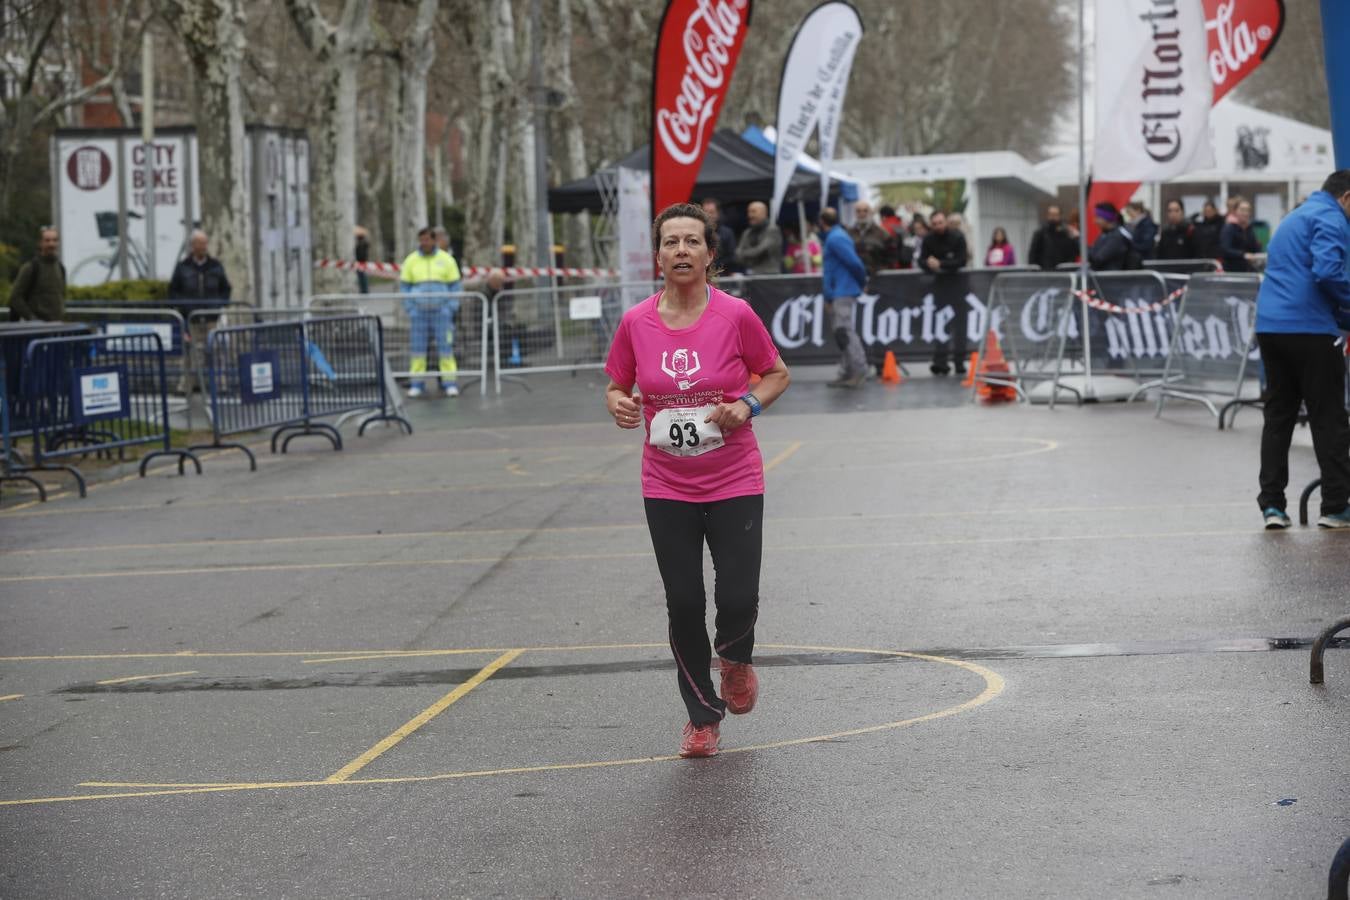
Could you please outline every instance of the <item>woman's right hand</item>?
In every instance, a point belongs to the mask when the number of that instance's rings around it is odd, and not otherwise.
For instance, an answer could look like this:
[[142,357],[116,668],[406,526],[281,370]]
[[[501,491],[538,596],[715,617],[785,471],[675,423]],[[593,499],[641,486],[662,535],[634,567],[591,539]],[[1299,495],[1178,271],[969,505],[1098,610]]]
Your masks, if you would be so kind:
[[626,429],[634,429],[642,426],[642,417],[639,404],[633,397],[613,390],[608,396],[608,408],[618,427]]

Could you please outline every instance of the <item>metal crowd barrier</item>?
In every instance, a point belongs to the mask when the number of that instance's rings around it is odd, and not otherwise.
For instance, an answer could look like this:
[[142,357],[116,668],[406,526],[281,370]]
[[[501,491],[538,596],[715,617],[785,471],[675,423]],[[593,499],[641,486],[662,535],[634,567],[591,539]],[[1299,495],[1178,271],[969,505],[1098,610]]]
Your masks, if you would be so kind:
[[[29,469],[29,465],[18,449],[17,442],[33,435],[36,403],[31,384],[31,376],[26,377],[24,362],[29,345],[40,338],[89,334],[88,325],[68,323],[27,322],[0,322],[0,388],[7,418],[8,446],[0,460],[0,471],[6,471],[11,478],[31,483],[32,479],[21,474]],[[45,488],[39,487],[39,499],[46,500]]]
[[[487,394],[489,300],[484,294],[472,291],[448,291],[444,293],[405,294],[400,292],[315,295],[306,302],[305,310],[307,315],[323,315],[333,312],[379,316],[383,331],[383,352],[394,378],[431,381],[439,378],[439,323],[445,320],[437,305],[449,303],[457,304],[458,308],[450,319],[453,338],[451,348],[456,364],[455,382],[460,388],[478,381],[480,394]],[[426,345],[420,348],[411,347],[414,328],[420,316],[425,329]],[[427,372],[412,372],[412,358],[425,356]]]
[[26,483],[30,485],[36,490],[41,501],[45,502],[47,498],[45,487],[40,481],[25,473],[25,467],[15,459],[11,441],[9,407],[9,393],[4,365],[0,365],[0,485],[7,481]]
[[1221,273],[1222,269],[1218,261],[1213,259],[1150,259],[1143,262],[1143,269],[1172,274],[1185,274],[1189,275]]
[[33,397],[33,470],[65,470],[76,479],[81,497],[87,495],[85,479],[74,465],[50,465],[51,461],[96,453],[108,454],[115,450],[122,460],[125,448],[144,445],[160,447],[140,458],[139,474],[144,478],[149,461],[161,456],[176,456],[180,475],[185,473],[186,462],[191,461],[200,475],[201,463],[191,451],[171,447],[165,355],[159,334],[151,332],[116,336],[103,335],[44,338],[29,344],[23,365],[29,381],[24,390]]
[[1158,379],[1140,386],[1136,393],[1157,389],[1156,415],[1160,415],[1168,398],[1203,404],[1218,419],[1220,430],[1230,409],[1235,415],[1241,404],[1259,402],[1259,392],[1244,398],[1243,393],[1249,376],[1259,371],[1259,353],[1255,344],[1254,321],[1261,276],[1246,274],[1202,274],[1192,276],[1177,307],[1176,320],[1163,373]]
[[1078,324],[1073,314],[1076,277],[1073,273],[1019,271],[997,275],[991,286],[987,307],[987,316],[981,327],[979,346],[980,370],[987,358],[989,333],[993,332],[1010,369],[1006,374],[978,370],[973,373],[971,397],[974,402],[982,385],[1011,387],[1021,401],[1030,402],[1028,386],[1034,383],[1049,383],[1051,404],[1060,390],[1068,391],[1081,403],[1081,391],[1059,383],[1067,340],[1078,337]]
[[209,338],[206,370],[214,441],[191,449],[238,449],[248,457],[251,470],[256,470],[256,457],[248,447],[224,438],[248,432],[272,428],[271,451],[286,453],[293,438],[322,434],[337,451],[344,447],[338,426],[317,419],[361,412],[372,413],[362,420],[359,435],[374,421],[394,422],[411,434],[412,424],[392,410],[387,386],[380,319],[374,316],[352,316],[231,326],[214,329]]
[[500,394],[502,377],[552,372],[569,372],[602,368],[616,328],[625,310],[660,289],[658,282],[613,282],[607,283],[503,290],[492,299],[491,320],[496,326],[493,330],[493,357],[496,376],[495,389]]

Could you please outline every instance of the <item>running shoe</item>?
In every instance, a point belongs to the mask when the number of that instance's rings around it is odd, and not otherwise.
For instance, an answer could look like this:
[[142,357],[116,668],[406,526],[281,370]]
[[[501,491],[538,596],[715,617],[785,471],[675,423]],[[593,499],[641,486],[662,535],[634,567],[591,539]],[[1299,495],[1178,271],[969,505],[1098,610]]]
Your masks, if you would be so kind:
[[718,753],[719,727],[717,722],[698,725],[690,721],[684,728],[682,742],[679,753],[681,758],[695,758],[712,757]]
[[418,398],[422,397],[424,393],[423,385],[417,384],[409,387],[406,395],[410,398]]
[[1333,529],[1350,528],[1350,506],[1347,509],[1335,514],[1323,514],[1318,521],[1318,527],[1322,528]]
[[1263,512],[1263,516],[1266,530],[1281,530],[1289,528],[1292,524],[1288,515],[1282,510],[1276,507],[1268,507]]
[[451,397],[459,397],[459,390],[456,384],[452,383],[448,383],[443,385],[442,389],[444,396]]
[[754,708],[758,693],[758,680],[753,665],[723,659],[720,666],[721,676],[721,694],[727,705],[727,711],[736,715],[742,715],[748,713]]

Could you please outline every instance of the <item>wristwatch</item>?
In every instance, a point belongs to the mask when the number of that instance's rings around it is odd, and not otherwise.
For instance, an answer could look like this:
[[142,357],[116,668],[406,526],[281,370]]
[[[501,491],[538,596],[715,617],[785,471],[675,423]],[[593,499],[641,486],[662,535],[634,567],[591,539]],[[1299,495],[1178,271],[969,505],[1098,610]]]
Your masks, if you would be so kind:
[[753,393],[747,393],[739,399],[746,403],[750,410],[750,414],[752,418],[761,414],[762,410],[762,405]]

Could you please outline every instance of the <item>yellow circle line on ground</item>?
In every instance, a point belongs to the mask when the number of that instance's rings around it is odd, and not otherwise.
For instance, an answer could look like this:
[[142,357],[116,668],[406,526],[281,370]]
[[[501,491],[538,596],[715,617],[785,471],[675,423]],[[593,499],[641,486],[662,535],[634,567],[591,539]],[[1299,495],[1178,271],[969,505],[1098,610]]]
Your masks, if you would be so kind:
[[[371,785],[411,784],[506,775],[585,770],[677,761],[681,757],[668,755],[452,772],[417,776],[397,776],[336,781],[318,780],[200,783],[82,782],[80,787],[132,789],[116,792],[0,801],[0,807],[192,794]],[[985,684],[979,694],[959,704],[915,717],[825,734],[730,748],[720,751],[724,755],[757,752],[824,742],[903,728],[960,714],[985,705],[1003,692],[1006,685],[1001,675],[987,668],[967,661],[907,651],[786,644],[758,644],[764,649],[867,654],[905,658],[954,666],[980,676]],[[664,644],[616,644],[612,645],[584,645],[529,648],[530,652],[648,648],[662,648]],[[486,653],[493,651],[473,649],[453,652]]]

